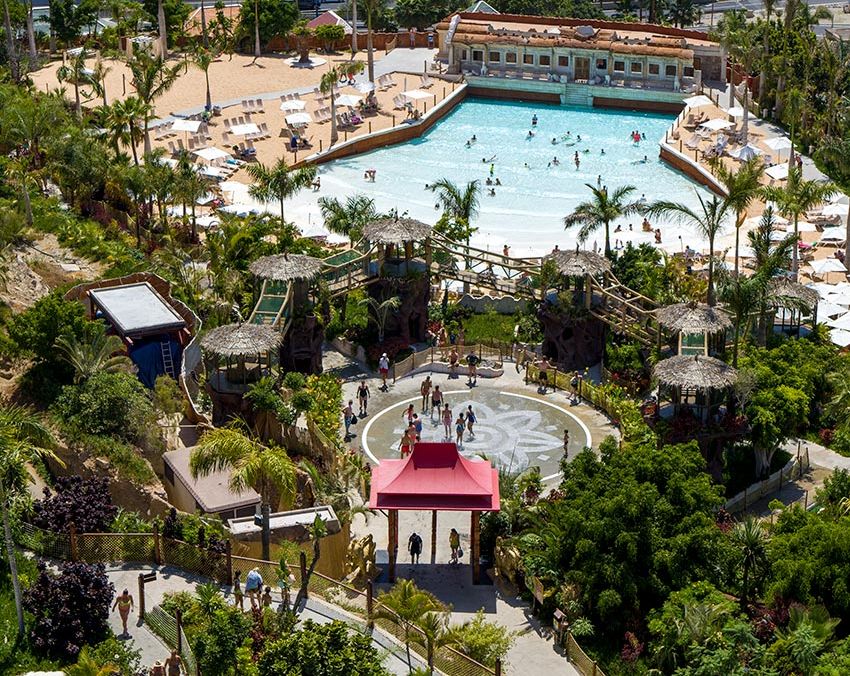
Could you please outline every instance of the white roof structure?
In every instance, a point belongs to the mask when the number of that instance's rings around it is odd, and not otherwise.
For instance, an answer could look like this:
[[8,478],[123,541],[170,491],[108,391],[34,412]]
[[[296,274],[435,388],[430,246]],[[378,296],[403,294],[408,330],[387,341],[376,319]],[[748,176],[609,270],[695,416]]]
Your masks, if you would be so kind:
[[163,454],[163,461],[181,481],[200,507],[203,512],[212,514],[260,504],[260,496],[254,489],[250,488],[237,493],[231,491],[229,485],[231,471],[215,471],[205,476],[199,476],[196,480],[192,477],[189,467],[192,448],[181,448]]
[[132,337],[165,333],[180,330],[186,326],[186,322],[159,294],[148,282],[89,290],[89,296],[94,306],[122,336]]
[[830,332],[830,337],[833,343],[838,346],[843,348],[850,345],[850,331],[839,329],[832,329]]

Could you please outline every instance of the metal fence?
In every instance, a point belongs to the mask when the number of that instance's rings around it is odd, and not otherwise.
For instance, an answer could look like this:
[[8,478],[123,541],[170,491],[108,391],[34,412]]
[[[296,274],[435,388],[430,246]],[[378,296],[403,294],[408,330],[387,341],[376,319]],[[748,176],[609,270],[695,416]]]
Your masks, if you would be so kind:
[[392,367],[392,376],[393,382],[422,367],[437,362],[449,363],[452,348],[457,349],[459,368],[465,368],[466,357],[470,354],[475,354],[479,359],[479,367],[488,365],[487,361],[502,365],[505,361],[514,360],[517,355],[521,354],[522,346],[515,344],[495,342],[490,344],[485,344],[434,346],[415,352],[407,357],[394,363]]

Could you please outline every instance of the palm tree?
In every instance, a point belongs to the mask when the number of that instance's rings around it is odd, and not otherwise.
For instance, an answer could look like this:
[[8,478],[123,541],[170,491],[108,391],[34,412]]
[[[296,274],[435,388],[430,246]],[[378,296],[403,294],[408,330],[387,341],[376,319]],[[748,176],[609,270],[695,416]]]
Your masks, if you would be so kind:
[[749,77],[755,63],[761,54],[761,45],[757,44],[750,24],[745,24],[741,30],[735,32],[731,46],[734,58],[740,65],[743,72],[743,96],[742,100],[743,116],[741,132],[743,139],[742,143],[746,144],[748,136],[749,108]]
[[638,212],[642,205],[638,202],[626,202],[627,197],[637,189],[633,186],[629,185],[618,187],[610,195],[606,186],[600,187],[589,184],[585,184],[591,191],[594,197],[590,200],[579,204],[572,213],[564,218],[564,225],[566,230],[576,225],[581,226],[578,235],[578,241],[583,244],[593,232],[600,227],[604,227],[605,235],[605,256],[609,258],[611,254],[610,239],[610,224],[618,218]]
[[106,84],[106,77],[112,68],[105,65],[102,59],[98,59],[91,75],[90,80],[96,94],[102,98],[103,104],[104,106],[108,106]]
[[412,634],[412,641],[424,647],[426,651],[428,674],[434,674],[435,652],[441,647],[456,644],[455,634],[448,628],[449,612],[429,611],[423,616],[417,624],[420,631]]
[[352,246],[362,237],[365,226],[379,216],[374,204],[374,200],[362,194],[356,194],[348,197],[344,203],[335,197],[321,197],[318,202],[325,226],[332,233],[348,237]]
[[167,57],[168,52],[167,29],[166,17],[163,0],[157,0],[157,18],[160,47],[160,53],[159,58],[163,60]]
[[3,0],[4,18],[4,32],[6,40],[6,52],[12,78],[13,82],[17,83],[20,79],[20,67],[19,58],[16,52],[15,32],[14,32],[11,21],[8,0]]
[[434,596],[427,592],[418,588],[412,580],[401,579],[397,582],[391,590],[380,595],[378,599],[377,609],[374,614],[375,619],[385,619],[392,622],[402,629],[409,668],[412,672],[412,662],[410,650],[411,638],[416,631],[415,626],[420,624],[428,613],[442,611],[441,605]]
[[764,173],[764,163],[758,158],[754,158],[742,164],[737,170],[732,170],[720,161],[713,162],[712,167],[715,174],[726,187],[727,191],[726,201],[736,214],[735,229],[734,273],[737,277],[739,270],[739,246],[740,230],[746,217],[747,210],[753,201],[758,197],[761,187],[760,179]]
[[747,608],[750,591],[752,575],[758,575],[767,562],[766,547],[768,536],[759,519],[753,515],[748,514],[743,521],[736,524],[732,532],[732,540],[738,552],[742,575],[742,582],[740,603],[743,609]]
[[254,23],[254,60],[260,58],[261,54],[260,32],[259,27],[259,5],[258,0],[254,0],[254,16],[255,14]]
[[335,99],[335,89],[342,78],[350,79],[362,71],[364,67],[361,61],[351,61],[332,68],[323,75],[320,80],[320,88],[321,92],[330,97],[331,119],[331,132],[330,145],[337,143],[339,137],[336,118]]
[[[820,157],[827,165],[827,170],[846,196],[850,191],[850,139],[829,139],[817,151]],[[848,200],[848,213],[846,217],[845,252],[845,261],[850,261],[850,200]]]
[[197,242],[196,219],[196,205],[198,200],[205,195],[208,189],[207,180],[195,170],[195,166],[188,161],[188,155],[183,154],[178,162],[175,191],[180,197],[183,203],[183,215],[185,220],[187,203],[191,212],[191,236],[193,242]]
[[759,80],[759,106],[764,109],[767,98],[767,65],[770,60],[770,31],[771,27],[770,22],[776,0],[762,0],[765,13],[764,21],[760,25],[762,32],[762,50],[760,55],[761,65]]
[[100,372],[113,373],[133,373],[135,369],[133,362],[125,353],[126,348],[121,338],[115,335],[107,335],[103,324],[99,322],[93,322],[86,326],[84,339],[79,339],[75,337],[61,336],[56,339],[56,346],[62,354],[62,358],[75,369],[74,382],[78,383]]
[[139,164],[137,147],[145,138],[143,129],[139,122],[147,119],[150,114],[150,107],[136,96],[130,96],[123,100],[117,100],[110,106],[102,108],[104,115],[104,125],[109,132],[117,156],[119,152],[119,144],[130,147],[135,166]]
[[753,314],[760,307],[760,302],[767,292],[767,279],[762,275],[756,274],[750,277],[740,276],[731,276],[727,274],[722,274],[719,284],[719,297],[725,308],[732,316],[734,329],[732,366],[737,367],[739,347],[739,339],[742,334],[746,335],[749,331],[749,323]]
[[709,246],[709,256],[707,302],[710,306],[715,304],[714,274],[714,245],[716,237],[721,230],[725,221],[732,211],[732,207],[728,201],[715,195],[710,200],[706,200],[697,192],[700,205],[699,210],[692,209],[686,205],[662,200],[650,204],[645,210],[646,214],[651,217],[659,217],[672,218],[677,224],[690,226],[699,232],[701,236],[708,240]]
[[373,42],[372,23],[375,16],[385,5],[385,0],[360,0],[365,7],[367,22],[367,52],[368,74],[369,81],[374,83],[374,57]]
[[20,155],[19,157],[7,159],[6,166],[6,170],[9,177],[19,185],[20,192],[24,206],[24,209],[27,226],[33,226],[33,216],[30,192],[30,180],[36,178],[37,173],[29,167],[30,159],[28,155]]
[[265,446],[258,440],[248,436],[235,426],[209,430],[200,438],[190,457],[190,471],[193,477],[206,476],[213,472],[230,471],[229,486],[232,492],[238,493],[250,487],[255,489],[261,496],[263,560],[270,560],[270,529],[269,518],[271,502],[275,495],[281,505],[288,510],[296,498],[296,467],[283,447],[273,445]]
[[18,624],[18,639],[23,637],[25,629],[20,582],[18,575],[15,547],[12,536],[9,509],[12,498],[31,478],[26,468],[27,464],[40,459],[49,459],[61,463],[50,448],[55,443],[51,433],[38,416],[27,408],[14,404],[3,402],[0,406],[0,510],[2,514],[5,544],[14,594]]
[[281,157],[273,166],[267,166],[259,162],[248,165],[247,170],[253,182],[248,193],[254,198],[264,202],[269,202],[275,199],[279,201],[281,223],[285,222],[284,213],[284,201],[308,186],[315,180],[317,169],[315,165],[308,165],[298,169],[291,169],[287,164],[285,158]]
[[68,63],[60,67],[57,71],[57,79],[61,82],[68,82],[72,84],[74,88],[75,100],[75,112],[78,117],[82,116],[80,87],[91,83],[92,79],[86,67],[86,61],[88,54],[86,49],[82,48],[78,54],[72,57]]
[[385,332],[386,326],[390,313],[395,313],[401,305],[401,300],[400,296],[393,296],[381,302],[370,296],[368,296],[360,300],[360,305],[364,306],[371,310],[369,319],[375,323],[378,329],[378,340],[379,344],[384,342]]
[[206,101],[205,108],[208,112],[212,110],[209,74],[209,69],[211,65],[216,59],[216,55],[207,49],[198,49],[195,53],[193,59],[195,65],[204,72],[206,92]]
[[34,19],[33,4],[32,0],[26,0],[26,30],[28,43],[30,64],[29,68],[34,71],[38,66],[38,54],[36,44],[34,26]]
[[779,213],[793,222],[795,239],[792,258],[792,280],[797,281],[799,252],[798,239],[798,223],[800,216],[827,200],[838,190],[833,183],[825,183],[814,180],[804,180],[801,168],[795,166],[790,168],[784,186],[764,186],[760,192],[763,198],[774,202]]
[[65,673],[69,676],[114,676],[121,673],[120,667],[112,663],[102,663],[94,658],[90,652],[90,646],[84,646],[78,655],[77,661],[74,665],[67,667]]
[[132,76],[132,83],[136,90],[137,96],[145,105],[145,115],[143,119],[143,128],[145,147],[145,156],[151,152],[151,144],[149,132],[149,124],[153,109],[153,102],[171,88],[179,76],[180,65],[168,66],[162,58],[154,57],[143,50],[138,52],[128,63]]
[[438,200],[444,211],[453,221],[453,229],[456,236],[465,240],[467,247],[471,236],[478,228],[471,227],[471,223],[478,213],[480,200],[480,182],[476,180],[471,181],[463,188],[446,178],[442,178],[429,185],[428,189],[438,194]]

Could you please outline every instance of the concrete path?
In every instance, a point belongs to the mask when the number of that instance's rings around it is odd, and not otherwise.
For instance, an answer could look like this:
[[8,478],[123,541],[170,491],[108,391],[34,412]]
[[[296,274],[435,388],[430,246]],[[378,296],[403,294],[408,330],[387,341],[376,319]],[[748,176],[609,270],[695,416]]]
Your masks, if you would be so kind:
[[784,449],[795,456],[797,452],[798,442],[803,453],[808,452],[809,460],[811,465],[830,470],[843,469],[850,470],[850,458],[842,455],[830,449],[819,444],[802,439],[801,440],[793,439],[785,444]]
[[[487,620],[497,622],[518,633],[515,644],[506,657],[505,674],[563,674],[577,676],[579,672],[567,662],[562,650],[554,645],[552,627],[543,626],[516,592],[505,589],[488,578],[488,584],[473,586],[466,553],[462,565],[449,565],[450,548],[448,541],[449,530],[454,527],[460,534],[463,547],[468,549],[471,521],[469,512],[438,512],[437,541],[432,545],[431,512],[404,511],[399,513],[399,563],[396,571],[399,578],[413,579],[418,586],[431,592],[443,602],[452,606],[452,623],[459,624],[472,618],[479,609],[483,609]],[[387,392],[380,391],[381,382],[367,367],[331,349],[326,349],[323,356],[325,368],[344,380],[343,389],[345,400],[356,399],[356,389],[360,380],[366,380],[371,392],[369,410],[372,415],[398,402],[416,395],[426,372],[405,377],[390,385]],[[479,378],[477,388],[516,391],[567,407],[566,395],[562,392],[540,395],[534,386],[526,386],[512,363],[506,363],[503,376],[492,379]],[[352,538],[371,534],[377,546],[376,561],[379,568],[386,567],[388,560],[388,542],[387,519],[381,512],[367,518],[359,514],[352,524]],[[586,404],[568,408],[588,426],[594,448],[607,435],[617,435],[617,431],[606,417]],[[423,539],[423,551],[420,564],[412,565],[405,553],[407,540],[414,530]],[[431,373],[432,380],[443,388],[447,383],[453,389],[462,389],[466,377],[449,381],[447,375]],[[355,450],[360,448],[360,437],[355,435],[349,443]],[[384,578],[378,585],[379,593],[390,588]],[[369,418],[353,428],[358,436]],[[556,478],[548,487],[556,485]]]
[[[122,637],[122,624],[117,611],[110,613],[110,626],[119,640],[127,640],[132,647],[141,651],[142,666],[149,667],[157,660],[164,660],[170,653],[169,647],[138,618],[138,574],[157,571],[157,579],[145,585],[145,600],[147,609],[160,604],[166,592],[186,591],[193,592],[198,584],[210,582],[208,578],[201,577],[172,566],[145,566],[134,564],[107,567],[107,573],[119,595],[126,587],[133,596],[137,605],[128,621],[129,637]],[[366,634],[366,626],[357,618],[316,598],[311,598],[299,614],[300,620],[310,619],[321,624],[329,623],[334,620],[342,620]],[[380,631],[373,631],[372,636],[373,645],[385,656],[384,666],[394,675],[403,676],[409,673],[404,646]],[[413,657],[413,668],[424,667],[423,663]],[[229,588],[220,586],[230,603]]]

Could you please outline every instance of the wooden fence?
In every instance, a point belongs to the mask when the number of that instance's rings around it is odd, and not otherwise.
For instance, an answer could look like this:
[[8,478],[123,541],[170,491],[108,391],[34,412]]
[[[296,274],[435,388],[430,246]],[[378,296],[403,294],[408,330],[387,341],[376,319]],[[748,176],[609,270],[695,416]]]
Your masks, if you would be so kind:
[[[454,346],[458,354],[459,370],[466,370],[466,357],[470,354],[475,354],[479,359],[479,366],[487,366],[487,362],[494,362],[502,365],[506,360],[514,361],[522,349],[521,345],[497,342],[486,344],[460,345]],[[438,362],[449,363],[449,356],[453,346],[434,346],[414,353],[392,365],[392,378],[394,382],[413,371],[426,365]]]
[[565,652],[567,658],[583,676],[605,676],[604,672],[599,668],[597,662],[591,659],[582,649],[573,636],[571,632],[567,629],[564,644]]

